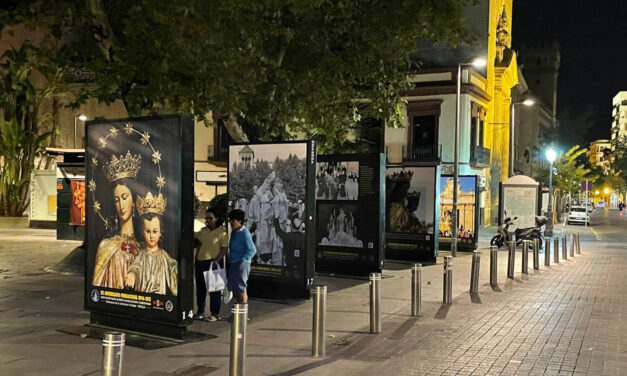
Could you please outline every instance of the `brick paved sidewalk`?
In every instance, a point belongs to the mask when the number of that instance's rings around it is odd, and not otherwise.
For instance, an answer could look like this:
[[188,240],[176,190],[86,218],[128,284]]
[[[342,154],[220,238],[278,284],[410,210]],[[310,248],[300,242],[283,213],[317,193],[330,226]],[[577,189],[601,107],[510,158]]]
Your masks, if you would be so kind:
[[[458,296],[450,307],[431,304],[426,307],[425,315],[419,319],[409,318],[404,311],[388,318],[384,327],[389,329],[377,337],[365,338],[368,343],[354,344],[355,348],[338,354],[335,359],[320,362],[318,367],[308,366],[307,375],[444,375],[627,375],[627,323],[621,316],[627,305],[626,279],[627,256],[623,251],[602,247],[548,269],[533,273],[501,286],[502,292],[493,292],[488,286],[480,290],[479,299],[471,299],[469,294]],[[350,372],[355,360],[371,363],[369,367],[356,372]],[[285,375],[296,374],[288,371]]]

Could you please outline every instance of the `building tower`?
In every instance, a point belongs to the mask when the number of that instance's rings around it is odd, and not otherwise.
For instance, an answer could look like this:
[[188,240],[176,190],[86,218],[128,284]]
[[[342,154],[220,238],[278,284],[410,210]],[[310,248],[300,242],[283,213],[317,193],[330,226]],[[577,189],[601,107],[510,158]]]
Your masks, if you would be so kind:
[[523,72],[529,88],[543,103],[547,105],[554,119],[556,118],[557,90],[558,75],[561,61],[560,46],[556,40],[552,42],[535,45],[523,45],[519,53],[519,62],[523,67]]
[[245,145],[239,152],[240,161],[242,165],[246,168],[254,168],[254,151],[247,145]]
[[611,148],[613,152],[625,144],[627,133],[627,91],[621,91],[612,99],[612,114],[611,137]]

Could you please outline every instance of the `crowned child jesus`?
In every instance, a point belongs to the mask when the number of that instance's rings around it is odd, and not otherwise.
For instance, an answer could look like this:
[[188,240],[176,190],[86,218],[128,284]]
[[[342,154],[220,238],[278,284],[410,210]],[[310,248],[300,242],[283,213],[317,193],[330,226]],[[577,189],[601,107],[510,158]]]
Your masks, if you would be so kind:
[[170,257],[166,251],[161,248],[159,244],[163,231],[162,217],[165,211],[166,201],[160,192],[155,198],[149,191],[144,198],[138,196],[136,205],[140,216],[143,228],[142,233],[144,239],[143,250],[130,267],[125,279],[125,286],[133,289],[139,292],[166,295],[167,294],[177,296],[177,272],[178,268],[177,261]]

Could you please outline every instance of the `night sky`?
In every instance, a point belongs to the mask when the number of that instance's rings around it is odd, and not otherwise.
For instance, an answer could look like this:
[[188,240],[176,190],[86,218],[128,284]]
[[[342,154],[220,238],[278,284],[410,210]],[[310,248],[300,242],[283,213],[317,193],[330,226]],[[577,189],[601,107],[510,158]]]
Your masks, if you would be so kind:
[[[584,139],[590,141],[601,138],[610,139],[612,98],[618,91],[627,90],[627,30],[624,25],[627,20],[627,0],[514,0],[512,41],[514,49],[518,50],[522,43],[550,42],[557,39],[561,45],[561,64],[558,82],[558,118],[568,110],[576,116],[583,116],[586,109],[595,109],[594,124],[587,132]],[[561,124],[562,129],[566,124]]]

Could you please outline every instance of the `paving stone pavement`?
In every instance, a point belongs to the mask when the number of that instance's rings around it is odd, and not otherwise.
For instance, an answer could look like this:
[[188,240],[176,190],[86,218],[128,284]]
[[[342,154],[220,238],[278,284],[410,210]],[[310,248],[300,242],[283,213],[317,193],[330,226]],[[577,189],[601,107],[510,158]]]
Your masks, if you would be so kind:
[[[387,327],[396,327],[396,330],[372,341],[360,352],[347,356],[353,359],[370,360],[373,364],[366,374],[412,375],[627,375],[627,349],[625,339],[627,323],[621,316],[627,306],[627,291],[624,287],[627,256],[620,250],[597,249],[570,261],[564,261],[548,270],[542,270],[505,284],[502,292],[492,292],[487,286],[479,294],[480,305],[468,296],[458,296],[449,307],[441,306],[434,315],[430,311],[418,320],[399,315],[385,322]],[[311,370],[308,374],[323,374],[318,370]]]

